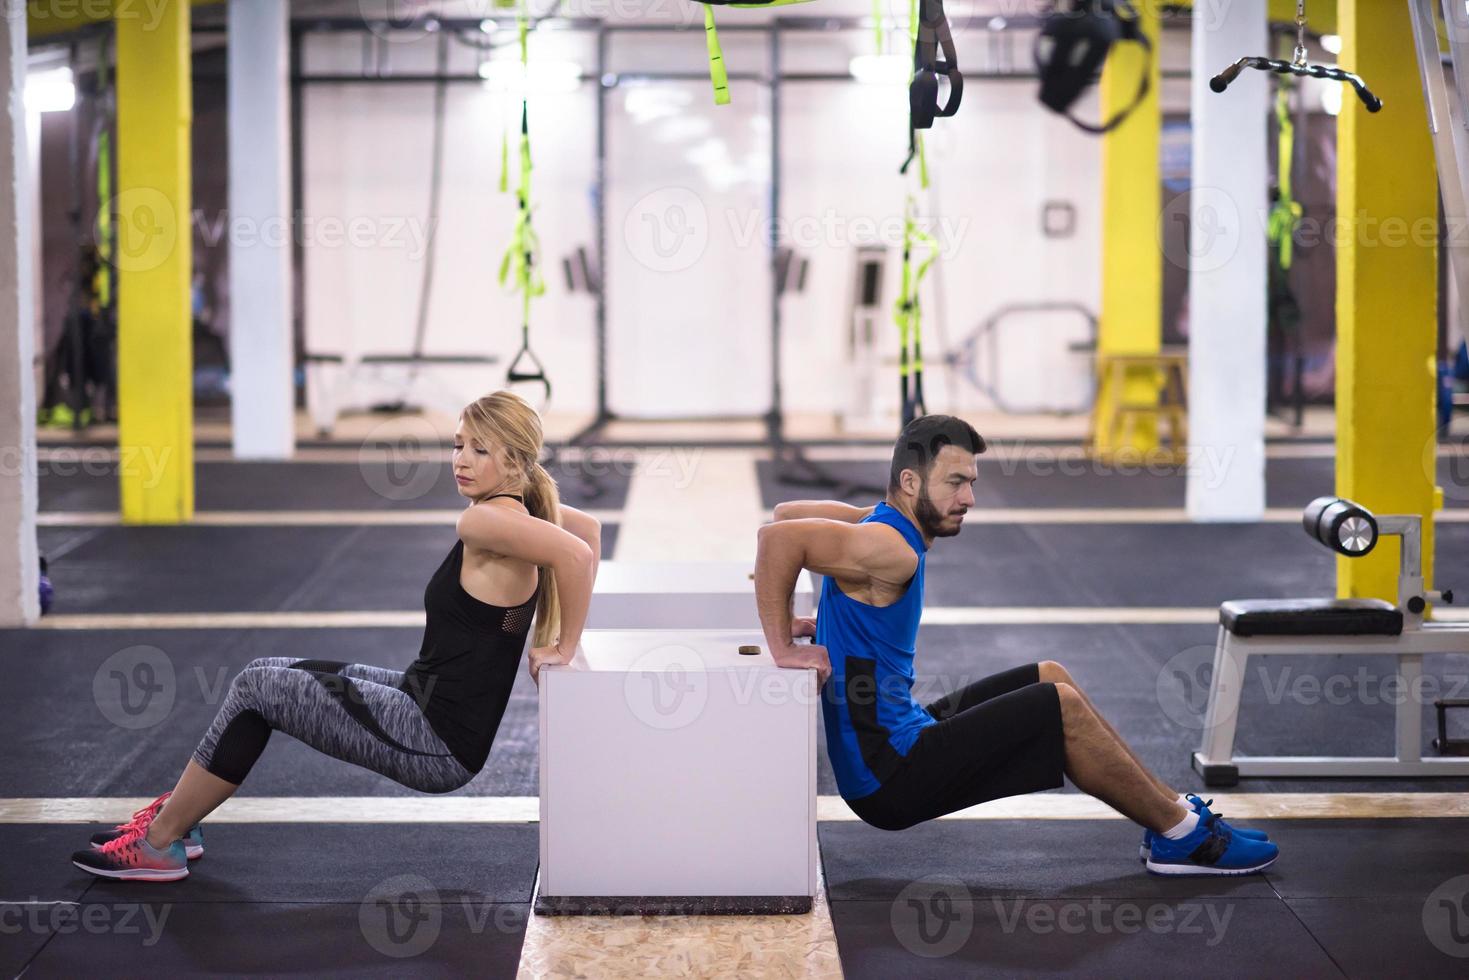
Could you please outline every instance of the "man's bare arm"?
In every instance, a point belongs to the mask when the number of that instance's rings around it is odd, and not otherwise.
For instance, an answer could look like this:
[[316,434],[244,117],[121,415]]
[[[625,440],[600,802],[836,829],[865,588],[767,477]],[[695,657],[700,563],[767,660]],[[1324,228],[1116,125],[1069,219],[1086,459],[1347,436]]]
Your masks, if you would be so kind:
[[763,525],[759,530],[755,578],[757,608],[768,646],[778,665],[804,665],[805,654],[792,641],[792,595],[802,567],[837,579],[848,592],[865,590],[874,578],[885,580],[906,578],[912,572],[902,567],[915,562],[901,535],[887,525],[854,525],[834,520],[801,519]]
[[875,506],[859,507],[839,501],[830,500],[822,501],[803,501],[788,501],[777,504],[774,509],[773,520],[778,521],[812,518],[821,518],[849,523],[858,523],[873,513]]

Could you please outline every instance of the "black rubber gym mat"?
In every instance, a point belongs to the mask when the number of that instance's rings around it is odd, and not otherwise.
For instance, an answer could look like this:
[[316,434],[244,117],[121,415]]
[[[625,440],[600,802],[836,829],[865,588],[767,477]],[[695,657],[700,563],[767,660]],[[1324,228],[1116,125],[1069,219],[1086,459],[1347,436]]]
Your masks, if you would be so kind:
[[[979,481],[975,485],[976,508],[1115,507],[1184,507],[1187,472],[1177,467],[1126,467],[1048,456],[1032,460],[980,457]],[[1335,493],[1335,460],[1329,457],[1267,459],[1266,464],[1266,502],[1269,507],[1302,508],[1314,497]],[[834,498],[840,489],[802,487],[780,483],[772,462],[763,460],[756,463],[763,506],[772,507],[784,500]],[[1445,507],[1469,507],[1469,456],[1440,458],[1437,469],[1438,484],[1445,490]],[[820,461],[819,465],[844,484],[860,483],[880,489],[886,486],[889,465],[877,460],[849,461]],[[880,493],[863,492],[840,497],[864,505],[882,497]],[[1227,464],[1204,456],[1199,465],[1207,477]]]
[[[422,610],[424,586],[455,543],[453,526],[381,526],[231,527],[184,525],[180,526],[116,526],[86,529],[42,528],[37,532],[41,553],[48,556],[56,613]],[[614,556],[619,525],[602,524],[603,557]]]
[[1331,976],[1456,976],[1469,949],[1469,923],[1463,920],[1469,893],[1469,821],[1459,819],[1406,820],[1283,820],[1250,822],[1280,844],[1282,856],[1266,874],[1236,878],[1166,878],[1147,874],[1136,859],[1137,829],[1125,821],[934,821],[896,834],[857,823],[819,824],[825,874],[844,972],[848,977],[1011,975],[1060,972],[1090,976],[1204,975],[1209,976]]
[[1283,902],[1273,899],[1092,900],[998,899],[955,903],[944,898],[942,889],[921,885],[909,903],[842,901],[830,905],[843,974],[849,980],[927,980],[987,977],[1061,976],[1097,978],[1177,976],[1232,979],[1242,977],[1338,978],[1341,973]]
[[[17,976],[29,960],[48,940],[55,927],[65,925],[75,913],[72,904],[80,899],[92,882],[78,880],[75,868],[65,859],[77,845],[77,828],[52,825],[22,824],[0,824],[0,976]],[[8,794],[11,784],[4,782]]]
[[[221,527],[181,525],[177,526],[118,526],[90,529],[95,532],[79,539],[69,528],[39,528],[38,541],[41,553],[49,558],[49,575],[56,593],[54,613],[131,612],[270,611],[280,609],[331,556],[349,546],[365,529],[351,526],[277,527]],[[385,564],[423,568],[433,551],[446,554],[454,539],[453,527],[377,528],[373,530],[403,532],[389,538],[401,551]],[[425,584],[437,561],[422,573]]]
[[[955,887],[950,898],[987,902],[992,898],[1077,899],[1099,898],[1174,901],[1207,897],[1242,899],[1276,897],[1269,881],[1263,876],[1187,879],[1147,874],[1137,856],[1142,831],[1127,820],[947,820],[939,819],[897,832],[882,831],[857,821],[827,821],[817,825],[829,898],[833,901],[899,902],[912,883],[932,875],[948,878]],[[1032,796],[1032,802],[1044,803],[1046,794]]]
[[[71,866],[69,858],[102,824],[0,825],[0,877],[12,898],[45,903],[78,902],[57,912],[35,906],[0,905],[29,942],[0,944],[0,960],[13,975],[43,942],[47,945],[26,976],[96,976],[102,962],[108,975],[204,973],[309,975],[404,970],[512,976],[518,962],[538,857],[536,827],[528,824],[246,824],[207,822],[204,857],[190,864],[191,875],[181,882],[144,884],[99,880]],[[390,910],[401,916],[390,931],[386,917]]]
[[[1305,535],[1296,524],[981,524],[967,524],[957,537],[935,540],[926,561],[926,600],[929,605],[1029,606],[1216,606],[1229,599],[1331,596],[1335,586],[1335,555]],[[1444,523],[1437,527],[1436,580],[1444,588],[1469,581],[1469,524]]]
[[[1450,879],[1469,875],[1469,818],[1378,820],[1298,820],[1261,824],[1276,838],[1289,841],[1292,861],[1282,860],[1270,879],[1275,889],[1284,899],[1402,899],[1423,903]],[[1458,883],[1458,898],[1469,899],[1469,877]],[[1464,921],[1464,942],[1469,953],[1469,921]]]
[[[0,756],[0,781],[6,795],[43,797],[154,796],[171,787],[214,717],[234,675],[254,658],[277,656],[326,659],[404,669],[417,654],[422,629],[377,629],[98,631],[0,631],[0,648],[7,657],[24,657],[25,668],[15,670],[7,688],[6,712],[0,713],[0,735],[12,748]],[[369,770],[342,763],[277,732],[241,792],[253,796],[415,796],[419,794]],[[459,795],[527,796],[537,794],[536,688],[522,668],[486,767]]]
[[[142,931],[122,936],[106,923],[121,921],[122,913],[113,904],[85,902],[78,911],[83,917],[101,908],[102,932],[83,929],[52,937],[24,974],[28,978],[118,976],[208,976],[349,977],[515,977],[530,906],[464,906],[458,903],[435,905],[414,902],[413,892],[393,894],[391,885],[383,902],[332,904],[265,903],[160,905],[146,898],[133,897],[126,905],[151,910],[162,928],[151,927],[141,913],[133,921]],[[148,885],[134,887],[133,896]]]
[[[404,669],[417,651],[421,630],[360,628],[310,630],[0,631],[0,648],[26,665],[11,673],[7,709],[0,717],[0,738],[14,750],[0,755],[0,783],[14,796],[153,796],[170,786],[212,720],[232,676],[256,656],[313,657]],[[1149,767],[1180,789],[1204,791],[1188,760],[1200,739],[1215,629],[1199,626],[926,626],[920,633],[915,696],[925,704],[988,674],[1042,659],[1059,660]],[[1240,752],[1259,754],[1384,754],[1393,738],[1392,663],[1389,657],[1264,658],[1247,672],[1238,739]],[[414,792],[375,773],[331,759],[286,736],[275,735],[241,792],[251,796],[417,796]],[[537,691],[522,669],[485,768],[460,795],[533,796],[538,792]],[[1469,779],[1315,780],[1251,779],[1241,785],[1248,792],[1469,791]],[[1469,684],[1469,656],[1425,658],[1426,695],[1448,695]],[[837,793],[819,733],[818,792]],[[1432,735],[1432,709],[1425,711],[1424,737]]]
[[[89,830],[82,834],[83,825],[3,823],[0,827],[0,877],[4,891],[0,895],[0,908],[13,909],[21,902],[63,902],[77,900],[93,882],[89,876],[80,876],[67,859],[73,850],[84,845]],[[80,833],[83,844],[77,843]]]
[[[463,507],[466,499],[459,494],[447,462],[392,463],[375,457],[356,462],[195,462],[195,498],[197,510],[336,510],[443,509]],[[90,461],[84,453],[77,459],[42,463],[38,480],[41,511],[118,511],[119,504],[118,462]],[[600,463],[554,462],[548,469],[557,481],[562,498],[571,506],[620,510],[625,504],[633,463],[615,456]],[[586,479],[588,473],[597,476],[594,483]]]
[[[42,528],[41,550],[50,557],[57,613],[421,609],[423,587],[454,542],[452,528],[404,526],[298,527],[217,527],[191,525],[96,528],[81,536],[72,529]],[[1228,599],[1331,595],[1334,589],[1334,557],[1291,524],[1055,525],[970,524],[955,538],[936,541],[929,553],[926,598],[930,606],[1215,606]],[[1447,588],[1469,582],[1469,524],[1442,524],[1438,529],[1437,582]],[[604,556],[616,557],[617,524],[603,526]]]
[[1332,899],[1285,899],[1288,906],[1321,947],[1338,964],[1347,977],[1371,980],[1387,977],[1463,977],[1469,950],[1469,882],[1466,876],[1437,893],[1407,897]]

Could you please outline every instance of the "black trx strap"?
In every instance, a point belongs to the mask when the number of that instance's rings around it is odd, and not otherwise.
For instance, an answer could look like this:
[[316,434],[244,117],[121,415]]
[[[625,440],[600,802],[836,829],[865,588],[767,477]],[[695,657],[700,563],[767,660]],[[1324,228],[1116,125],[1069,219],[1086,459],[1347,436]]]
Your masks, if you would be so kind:
[[[1041,79],[1040,102],[1084,131],[1095,134],[1104,134],[1122,123],[1142,102],[1149,92],[1153,53],[1151,42],[1143,31],[1139,17],[1128,0],[1075,0],[1075,9],[1060,9],[1047,17],[1035,43],[1035,62]],[[1128,41],[1142,44],[1147,56],[1136,93],[1130,104],[1099,125],[1076,118],[1070,109],[1097,77],[1113,44]]]
[[[912,27],[914,34],[914,73],[909,90],[910,130],[932,128],[935,118],[953,116],[958,110],[963,95],[963,77],[958,67],[956,50],[942,0],[915,0]],[[939,102],[939,75],[947,76],[950,86],[949,98],[942,106]],[[946,60],[938,61],[938,53],[941,48]]]

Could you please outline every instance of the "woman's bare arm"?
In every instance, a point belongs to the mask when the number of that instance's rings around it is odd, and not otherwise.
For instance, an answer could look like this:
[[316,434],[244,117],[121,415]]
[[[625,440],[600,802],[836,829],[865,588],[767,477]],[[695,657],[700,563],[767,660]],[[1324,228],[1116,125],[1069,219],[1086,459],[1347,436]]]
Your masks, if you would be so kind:
[[598,519],[582,511],[562,504],[560,508],[562,527],[587,544],[593,555],[593,573],[594,577],[601,555],[601,525]]
[[457,521],[458,535],[469,545],[512,557],[553,570],[560,601],[561,623],[559,646],[567,658],[574,652],[585,625],[596,565],[596,555],[586,542],[566,529],[513,508],[485,501],[466,508]]

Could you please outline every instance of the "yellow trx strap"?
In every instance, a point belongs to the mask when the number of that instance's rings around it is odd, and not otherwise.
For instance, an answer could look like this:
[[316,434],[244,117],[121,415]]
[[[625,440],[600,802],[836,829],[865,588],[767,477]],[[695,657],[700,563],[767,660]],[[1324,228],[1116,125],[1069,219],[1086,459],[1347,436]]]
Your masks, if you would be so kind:
[[724,6],[739,9],[763,9],[807,2],[811,0],[755,0],[751,2],[741,2],[723,3],[719,0],[699,0],[704,6],[704,21],[710,76],[714,91],[714,100],[716,105],[730,104],[730,95],[728,87],[728,78],[711,3],[720,2]]
[[[539,240],[532,224],[531,189],[532,161],[528,131],[528,92],[523,89],[519,150],[520,171],[517,192],[517,215],[510,244],[502,258],[497,279],[503,287],[511,281],[511,289],[522,294],[522,345],[508,368],[507,382],[534,381],[544,385],[546,401],[550,398],[551,386],[541,363],[529,347],[529,324],[532,299],[545,293],[545,285],[538,266]],[[528,21],[524,0],[519,10],[519,31],[521,62],[524,71],[523,86],[528,86]],[[507,189],[508,139],[502,138],[502,160],[501,189]],[[528,358],[532,366],[530,370],[521,367],[522,360]]]
[[97,198],[99,205],[97,216],[96,238],[99,263],[93,288],[100,306],[105,309],[111,306],[111,281],[109,273],[112,257],[112,220],[111,211],[112,203],[110,149],[110,134],[104,129],[98,134],[97,171]]
[[724,105],[730,102],[728,87],[727,71],[723,62],[722,51],[718,38],[712,5],[704,4],[704,15],[706,42],[710,67],[710,75],[714,91],[714,100],[716,105]]
[[1275,110],[1279,134],[1277,172],[1278,197],[1271,209],[1267,224],[1268,239],[1277,250],[1280,269],[1289,270],[1293,259],[1293,235],[1302,218],[1304,208],[1292,197],[1292,182],[1294,129],[1289,110],[1289,87],[1283,83],[1278,87]]

